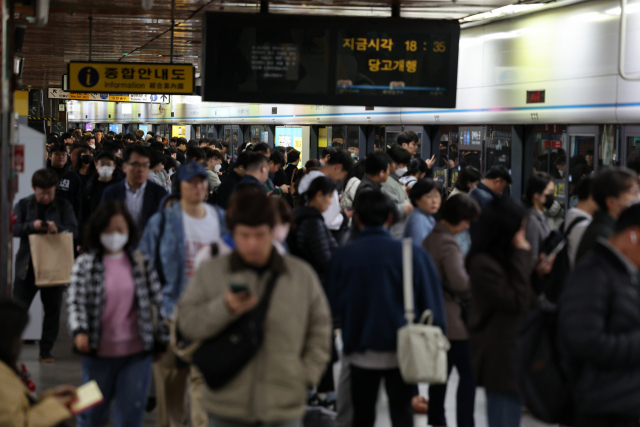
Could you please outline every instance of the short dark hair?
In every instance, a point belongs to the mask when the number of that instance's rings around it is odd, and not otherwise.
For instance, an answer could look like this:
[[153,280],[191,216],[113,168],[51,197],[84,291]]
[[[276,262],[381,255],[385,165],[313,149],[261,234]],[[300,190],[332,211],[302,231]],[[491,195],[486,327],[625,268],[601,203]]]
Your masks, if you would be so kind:
[[408,150],[404,149],[401,145],[393,145],[387,152],[390,158],[397,164],[402,164],[408,166],[411,160],[411,155]]
[[361,191],[356,197],[353,204],[356,216],[363,225],[369,227],[378,227],[384,225],[388,220],[390,215],[395,215],[395,205],[387,196],[378,191]]
[[107,201],[101,205],[93,213],[86,222],[84,231],[85,247],[100,254],[104,253],[104,248],[101,242],[100,236],[106,228],[107,229],[112,218],[117,215],[122,215],[127,223],[129,230],[129,238],[127,243],[125,249],[135,248],[137,243],[138,229],[133,219],[122,201]]
[[324,176],[319,176],[312,181],[305,193],[306,200],[312,200],[320,191],[323,195],[332,194],[336,189],[336,184],[332,180],[327,177],[323,175]]
[[182,145],[182,144],[186,145],[188,144],[187,139],[183,137],[179,137],[177,140],[177,145]]
[[195,161],[205,160],[206,156],[204,150],[201,148],[197,146],[191,146],[187,148],[186,153],[186,158],[188,162]]
[[417,201],[430,192],[435,189],[439,191],[441,190],[439,183],[439,181],[435,181],[429,178],[425,178],[417,181],[411,188],[409,192],[409,198],[413,206],[417,206]]
[[54,143],[54,144],[50,146],[48,150],[50,155],[57,152],[62,152],[67,153],[66,145],[65,144],[60,142],[61,143]]
[[495,165],[486,173],[485,178],[488,179],[493,179],[500,178],[504,180],[509,184],[512,184],[512,178],[508,170],[505,166],[501,165]]
[[154,168],[156,166],[161,163],[164,164],[165,158],[164,154],[153,149],[150,153],[150,168]]
[[123,140],[125,140],[136,141],[136,136],[132,135],[134,134],[129,133],[129,134],[124,135]]
[[223,157],[222,153],[215,149],[208,147],[202,150],[204,151],[205,155],[205,160],[208,161],[214,158],[222,160],[224,158]]
[[640,203],[636,203],[623,211],[616,222],[614,232],[619,233],[631,227],[640,227]]
[[271,147],[266,143],[263,142],[256,144],[253,149],[254,152],[266,153],[271,151]]
[[280,220],[283,224],[292,224],[294,217],[293,211],[291,207],[284,198],[280,197],[276,198],[271,197],[270,199],[272,203],[274,208],[274,212],[279,216]]
[[89,141],[94,140],[95,140],[95,136],[93,135],[86,135],[83,137],[83,141],[88,144]]
[[[238,188],[232,195],[229,204],[227,212],[226,221],[229,229],[232,230],[238,225],[244,225],[252,227],[267,225],[272,229],[275,222],[275,213],[273,205],[268,197],[264,193],[260,187],[251,185]],[[253,153],[255,154],[264,158],[261,154]]]
[[479,204],[474,198],[462,193],[458,193],[446,200],[443,204],[440,210],[441,219],[446,221],[454,226],[465,220],[470,221],[474,221],[479,218],[481,211]]
[[214,139],[211,141],[211,145],[220,150],[222,150],[222,145],[221,140],[217,139]]
[[69,132],[63,132],[60,139],[63,141],[66,139],[72,138],[72,134]]
[[16,345],[21,338],[24,331],[29,321],[28,309],[23,304],[8,297],[4,296],[0,298],[0,322],[3,326],[0,330],[0,360],[13,369],[17,369],[15,358],[19,355],[15,354]]
[[522,199],[524,204],[528,206],[533,206],[533,198],[535,194],[542,194],[546,188],[552,180],[552,177],[548,173],[544,172],[537,172],[530,177],[527,181],[525,188],[524,194]]
[[274,163],[274,165],[280,166],[284,166],[285,162],[284,159],[284,155],[279,151],[273,150],[270,157],[270,161]]
[[199,141],[195,139],[190,139],[187,144],[187,146],[188,148],[193,147],[199,147]]
[[386,172],[390,163],[391,163],[391,159],[386,153],[382,152],[375,152],[368,155],[365,160],[365,174],[370,175],[376,175],[381,172]]
[[579,201],[583,201],[588,200],[591,195],[591,189],[593,177],[589,176],[585,176],[587,177],[581,179],[578,183],[574,190],[574,194],[577,195]]
[[140,156],[145,157],[150,159],[150,153],[149,149],[141,145],[135,144],[129,144],[126,148],[123,155],[123,160],[125,163],[128,162],[132,154],[134,153]]
[[338,165],[338,164],[342,165],[344,171],[349,172],[354,166],[354,161],[351,155],[348,151],[340,150],[336,150],[336,152],[331,154],[327,161],[327,165]]
[[46,189],[58,186],[58,179],[57,174],[53,171],[49,169],[40,169],[35,172],[32,177],[32,187]]
[[337,151],[335,148],[331,147],[324,147],[321,153],[321,158],[323,158],[327,157],[327,156],[337,152]]
[[105,157],[114,162],[115,162],[115,156],[113,152],[108,150],[103,150],[97,154],[96,158],[95,159],[97,163],[101,158],[105,158]]
[[255,170],[259,168],[264,164],[268,165],[268,161],[264,155],[260,153],[251,151],[247,151],[248,155],[245,167],[246,170]]
[[287,153],[287,160],[289,164],[294,163],[300,160],[300,152],[294,149]]
[[609,197],[619,198],[620,194],[630,189],[637,180],[637,175],[630,170],[625,168],[606,168],[599,171],[593,179],[591,189],[594,200],[603,211],[608,211],[606,200]]
[[483,177],[482,173],[479,170],[472,166],[467,166],[459,172],[458,177],[455,183],[455,187],[461,191],[467,193],[471,190],[469,184],[471,183],[480,181]]
[[71,146],[70,150],[71,154],[74,150],[81,148],[90,148],[90,147],[86,142],[80,141],[75,141]]
[[403,145],[401,144],[410,144],[412,141],[417,143],[419,141],[419,137],[418,136],[415,132],[411,131],[405,131],[401,133],[400,133],[397,138],[397,144],[401,146]]
[[566,156],[562,155],[558,156],[555,162],[555,165],[566,165],[567,161]]

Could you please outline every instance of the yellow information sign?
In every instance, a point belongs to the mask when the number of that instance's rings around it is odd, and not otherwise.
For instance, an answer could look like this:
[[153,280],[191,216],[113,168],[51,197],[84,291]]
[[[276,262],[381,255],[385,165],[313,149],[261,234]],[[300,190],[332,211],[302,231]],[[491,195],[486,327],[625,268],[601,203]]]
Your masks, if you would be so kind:
[[302,137],[294,137],[294,148],[299,151],[302,151]]
[[109,101],[126,102],[130,101],[129,100],[129,95],[127,94],[110,94],[108,98]]
[[192,94],[195,90],[195,74],[193,65],[183,64],[167,64],[120,62],[111,63],[95,62],[70,62],[68,66],[69,86],[69,92],[85,92],[118,94],[122,93],[133,94]]
[[90,98],[90,94],[88,93],[69,93],[69,99],[76,100],[89,100]]
[[173,125],[172,128],[172,137],[186,137],[186,126],[177,125]]
[[324,127],[319,129],[318,140],[318,147],[320,148],[327,147],[328,144],[327,139],[327,129],[328,128]]

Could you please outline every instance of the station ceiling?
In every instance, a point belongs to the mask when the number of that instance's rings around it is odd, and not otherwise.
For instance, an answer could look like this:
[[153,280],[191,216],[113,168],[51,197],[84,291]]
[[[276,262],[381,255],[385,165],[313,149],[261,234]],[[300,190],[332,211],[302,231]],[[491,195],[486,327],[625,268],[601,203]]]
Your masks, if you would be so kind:
[[[236,1],[214,0],[175,0],[172,13],[172,0],[112,0],[105,2],[97,0],[51,0],[47,26],[39,27],[32,23],[34,12],[30,6],[19,4],[15,6],[16,25],[26,26],[26,32],[20,56],[24,58],[21,88],[60,87],[62,75],[66,73],[67,61],[89,61],[89,40],[90,16],[93,25],[91,57],[93,61],[170,62],[170,32],[172,16],[176,24],[174,32],[174,62],[198,64],[198,59],[201,53],[201,19],[204,11],[260,12],[259,0]],[[376,16],[390,16],[391,0],[276,0],[269,3],[270,13]],[[401,0],[401,16],[441,19],[459,19],[519,2],[511,0]],[[143,9],[143,3],[153,2],[153,6],[148,10]]]

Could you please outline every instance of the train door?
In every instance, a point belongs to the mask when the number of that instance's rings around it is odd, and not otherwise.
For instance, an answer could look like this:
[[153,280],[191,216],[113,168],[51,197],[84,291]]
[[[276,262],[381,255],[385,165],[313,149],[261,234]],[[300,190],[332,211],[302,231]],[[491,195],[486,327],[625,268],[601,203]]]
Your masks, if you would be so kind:
[[[552,175],[556,181],[556,189],[555,196],[560,200],[562,200],[567,209],[573,207],[577,204],[577,197],[571,197],[571,193],[583,177],[587,176],[598,169],[598,166],[604,162],[608,164],[612,157],[606,151],[609,149],[601,149],[599,140],[600,134],[599,126],[567,126],[566,139],[561,147],[567,152],[559,154],[552,170]],[[560,163],[562,154],[564,154],[566,159],[565,172],[561,172],[563,167]],[[605,132],[602,139],[609,139]],[[604,150],[605,158],[599,159]],[[560,185],[561,181],[566,185]]]
[[623,165],[626,165],[630,159],[634,156],[640,155],[640,126],[623,126],[621,130],[621,161]]
[[223,129],[223,138],[229,145],[229,151],[232,151],[232,155],[237,153],[239,148],[243,143],[243,133],[240,129],[240,125],[225,125]]

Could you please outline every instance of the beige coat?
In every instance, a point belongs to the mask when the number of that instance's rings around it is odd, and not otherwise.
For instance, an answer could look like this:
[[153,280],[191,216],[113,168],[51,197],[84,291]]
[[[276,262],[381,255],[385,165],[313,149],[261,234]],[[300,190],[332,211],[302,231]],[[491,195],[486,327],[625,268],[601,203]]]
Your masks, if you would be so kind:
[[464,263],[464,256],[455,237],[442,223],[438,222],[431,233],[424,239],[423,246],[431,255],[438,270],[444,290],[449,290],[443,292],[447,321],[447,337],[451,340],[468,340],[469,336],[467,329],[462,319],[460,306],[454,299],[451,293],[460,298],[470,298],[470,281]]
[[69,410],[48,393],[43,394],[40,400],[35,405],[31,405],[27,396],[29,392],[20,379],[17,374],[4,363],[0,361],[0,427],[53,427],[68,419],[72,416]]
[[202,406],[208,413],[223,418],[249,423],[261,422],[270,423],[301,419],[304,413],[308,388],[318,383],[330,359],[331,320],[329,307],[323,290],[315,273],[309,265],[301,260],[290,256],[282,257],[274,249],[268,270],[259,277],[256,272],[244,265],[236,252],[208,260],[198,269],[191,283],[186,288],[178,305],[177,326],[187,338],[198,340],[208,339],[216,335],[237,318],[227,308],[223,298],[230,284],[246,284],[255,295],[262,296],[270,275],[277,271],[279,275],[272,296],[265,323],[265,333],[263,345],[251,362],[228,384],[219,390],[212,390],[207,387],[202,398]]

